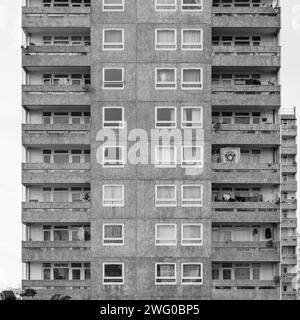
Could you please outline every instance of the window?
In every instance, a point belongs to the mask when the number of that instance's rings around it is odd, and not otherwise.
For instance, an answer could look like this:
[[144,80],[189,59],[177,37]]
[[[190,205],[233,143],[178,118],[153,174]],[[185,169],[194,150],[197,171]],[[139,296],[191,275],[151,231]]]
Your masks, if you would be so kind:
[[106,128],[112,128],[119,129],[124,128],[124,108],[122,107],[104,107],[103,110],[103,127]]
[[103,245],[124,245],[124,225],[122,224],[103,224]]
[[155,110],[155,128],[170,128],[168,129],[176,128],[176,121],[177,117],[176,112],[176,107],[156,107]]
[[174,146],[158,145],[160,146],[156,146],[155,151],[155,167],[160,168],[175,168],[176,166],[176,147]]
[[182,2],[182,10],[185,11],[202,11],[203,9],[203,5],[202,0],[181,0]]
[[175,29],[156,29],[155,32],[155,50],[164,50],[162,51],[176,50],[177,48],[177,30]]
[[104,52],[106,50],[120,51],[124,50],[124,29],[103,29],[103,48]]
[[155,227],[155,245],[158,246],[175,246],[177,243],[177,225],[175,224],[156,224]]
[[158,11],[175,11],[177,8],[177,0],[156,0],[155,3],[155,10]]
[[160,285],[169,285],[176,284],[177,280],[176,279],[176,264],[174,263],[156,263],[155,266],[155,284]]
[[203,108],[201,107],[182,107],[181,110],[181,126],[183,129],[186,128],[203,128]]
[[177,88],[176,73],[176,68],[156,68],[155,71],[155,85],[156,89],[169,89],[167,90],[175,89]]
[[203,167],[203,148],[200,146],[182,146],[182,152],[181,167],[184,168],[193,168],[197,167],[199,168]]
[[181,245],[184,246],[199,246],[203,245],[203,225],[201,224],[182,224],[181,229]]
[[123,285],[124,283],[124,263],[103,263],[103,284],[106,285]]
[[176,185],[156,185],[155,188],[155,206],[160,207],[173,207],[177,206],[177,189]]
[[200,263],[182,263],[182,269],[181,284],[184,285],[200,285],[203,283],[202,272],[202,264]]
[[103,149],[103,167],[114,168],[120,167],[124,167],[125,163],[124,162],[124,151],[123,146],[104,146]]
[[102,205],[105,207],[123,207],[124,205],[124,185],[103,185],[103,198]]
[[182,78],[181,87],[184,90],[198,90],[203,88],[202,83],[202,69],[200,68],[182,68],[181,77]]
[[124,87],[124,68],[103,68],[103,89],[123,89]]
[[53,273],[54,279],[52,280],[69,280],[69,268],[68,264],[54,264]]
[[53,235],[54,241],[69,241],[69,230],[68,226],[55,226],[54,228]]
[[182,194],[181,205],[184,207],[200,207],[203,205],[202,202],[202,185],[182,185]]
[[124,0],[103,0],[102,7],[102,11],[115,11],[119,12],[124,11]]
[[181,49],[184,51],[198,51],[203,50],[203,33],[202,29],[182,29],[181,42]]

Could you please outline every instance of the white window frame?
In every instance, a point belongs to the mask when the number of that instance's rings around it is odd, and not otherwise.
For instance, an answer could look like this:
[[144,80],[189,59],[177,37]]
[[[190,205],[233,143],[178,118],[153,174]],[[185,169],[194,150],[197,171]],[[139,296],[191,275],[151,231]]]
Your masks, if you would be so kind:
[[[162,67],[159,67],[155,68],[155,89],[158,90],[176,90],[177,88],[177,68]],[[157,81],[157,77],[159,69],[160,70],[170,70],[174,71],[174,82],[161,82],[161,83]],[[159,87],[160,84],[163,84],[170,85],[170,87]]]
[[[176,246],[177,244],[177,224],[169,223],[158,223],[156,224],[155,225],[155,246]],[[160,226],[167,226],[174,227],[174,237],[172,238],[158,238],[158,230]],[[159,241],[169,241],[169,243],[159,243]]]
[[[184,246],[203,246],[203,224],[199,223],[183,223],[181,226],[181,245]],[[198,226],[200,229],[200,238],[184,238],[184,227],[188,227],[189,226]]]
[[[185,28],[181,30],[181,50],[184,51],[203,51],[203,29],[195,29],[189,28]],[[184,38],[184,32],[186,31],[200,31],[200,36],[201,42],[199,44],[191,43],[185,43],[183,42]],[[185,48],[185,46],[199,46],[199,48]]]
[[[124,51],[124,29],[122,28],[103,28],[102,35],[102,50],[105,51]],[[105,32],[108,31],[121,31],[122,35],[122,42],[120,43],[105,43]],[[111,46],[109,45],[116,46],[114,45],[119,45],[123,47],[121,48],[110,48],[106,46]]]
[[[119,4],[109,4],[105,3],[106,1],[107,0],[102,0],[102,11],[105,12],[124,12],[124,8],[125,8],[124,4],[124,0],[121,0],[121,3]],[[105,6],[116,7],[116,9],[109,9],[105,8]],[[123,6],[122,7],[122,8],[119,7]]]
[[[203,107],[201,106],[182,106],[181,109],[181,128],[184,129],[199,128],[203,128]],[[200,111],[200,124],[197,125],[193,125],[193,121],[190,121],[184,120],[184,110],[186,109],[199,109]],[[192,124],[191,126],[187,126],[184,124]]]
[[[156,146],[155,147],[155,167],[158,168],[176,168],[177,166],[177,150],[176,146],[172,145],[158,145]],[[163,165],[165,164],[159,164],[158,157],[158,149],[161,148],[173,148],[174,150],[174,158],[173,160],[174,164],[170,163],[170,164]]]
[[[204,157],[203,146],[200,146],[184,145],[182,146],[181,147],[181,167],[184,168],[202,168],[203,166]],[[200,155],[200,160],[196,159],[197,160],[184,160],[184,150],[189,148],[193,149],[194,148],[199,149]],[[196,162],[196,163],[194,166],[193,163]],[[198,153],[196,149],[196,154]],[[187,163],[192,163],[190,164]],[[185,165],[184,163],[185,161]]]
[[[124,224],[118,223],[105,223],[104,222],[102,231],[103,233],[102,242],[103,246],[124,246]],[[121,226],[122,228],[122,237],[120,238],[106,238],[105,235],[105,227],[107,226]],[[108,241],[117,241],[115,240],[120,241],[122,242],[118,243],[114,243]]]
[[[177,29],[175,28],[159,28],[155,29],[155,50],[158,51],[176,51],[177,49]],[[173,31],[174,33],[174,42],[173,44],[167,43],[158,43],[158,32],[160,31]],[[173,46],[173,48],[158,48],[158,46]]]
[[[185,68],[181,68],[181,89],[184,90],[203,90],[203,68],[199,67],[183,67]],[[196,82],[185,82],[183,81],[183,77],[184,71],[188,71],[189,70],[196,70],[200,71],[200,83]],[[194,85],[194,87],[188,87],[188,85]],[[199,85],[199,87],[196,87],[196,85]],[[184,86],[187,85],[187,87]]]
[[[155,109],[155,128],[158,129],[175,129],[177,126],[177,108],[173,106],[156,106]],[[158,121],[157,117],[158,113],[158,109],[174,109],[174,124],[173,123],[173,121]],[[160,123],[169,123],[174,125],[172,125],[168,126],[164,127],[165,126],[159,126]]]
[[[193,5],[194,4],[184,4],[184,0],[181,0],[181,11],[186,12],[202,12],[203,10],[203,0],[201,0],[200,4],[201,5],[201,9],[184,9],[184,6],[187,6],[192,7]],[[196,7],[200,5],[197,4],[194,5]]]
[[[104,145],[102,149],[102,167],[105,168],[124,168],[125,166],[125,160],[124,156],[125,154],[124,150],[124,146],[120,145]],[[120,148],[121,150],[121,154],[122,156],[120,160],[112,160],[109,162],[116,162],[116,164],[105,164],[105,150],[108,148]],[[117,164],[117,162],[120,162],[120,164]]]
[[[124,285],[125,282],[124,277],[124,270],[125,264],[122,262],[103,262],[102,267],[102,281],[103,285]],[[122,265],[122,276],[119,278],[116,279],[121,279],[121,281],[119,282],[105,282],[105,266],[108,265]],[[113,278],[109,278],[107,279],[111,279]]]
[[[177,185],[171,185],[164,184],[160,185],[155,185],[155,206],[158,207],[176,207],[177,205]],[[171,199],[166,200],[162,199],[158,199],[158,188],[160,187],[173,187],[174,189],[175,198],[170,200]],[[168,203],[162,204],[158,202],[169,202],[173,201],[173,203],[172,203],[166,204]]]
[[[125,194],[124,189],[124,185],[122,184],[116,185],[118,184],[113,184],[107,185],[109,184],[104,184],[102,187],[102,206],[105,207],[124,207],[125,203],[124,196]],[[121,187],[122,193],[122,198],[120,199],[106,199],[105,196],[105,188],[107,187]],[[121,202],[118,204],[108,204],[105,202],[112,202],[114,201]]]
[[[181,264],[181,285],[203,285],[203,263],[197,262],[185,262]],[[184,265],[200,265],[201,271],[201,278],[197,277],[184,277],[183,274],[184,269]],[[199,279],[202,281],[198,282],[184,282],[184,279],[188,280],[192,280]]]
[[[185,184],[181,186],[181,206],[184,207],[202,207],[203,205],[203,185],[197,184]],[[183,190],[187,187],[200,187],[201,197],[200,199],[184,199],[183,196],[184,195]],[[186,203],[184,202],[193,202],[191,203]]]
[[[176,263],[170,262],[159,262],[155,263],[155,285],[176,285],[177,283],[177,268]],[[160,277],[160,279],[168,279],[172,282],[158,282],[157,267],[159,265],[173,265],[174,267],[174,277]]]
[[[125,126],[124,117],[124,107],[122,106],[104,106],[102,110],[102,126],[103,128],[118,129],[123,129]],[[108,109],[121,109],[122,111],[122,121],[109,121],[105,121],[105,110],[107,110]],[[112,123],[116,123],[118,122],[119,124],[119,126],[112,126],[108,124]],[[109,125],[104,125],[107,124]]]
[[[161,11],[165,11],[169,12],[176,11],[177,9],[177,0],[173,0],[174,5],[168,5],[160,4],[159,5],[158,0],[155,0],[155,11],[157,12]],[[167,6],[169,6],[172,8],[167,8]],[[171,7],[172,6],[174,7]]]
[[[124,90],[125,85],[124,80],[124,69],[125,71],[124,67],[104,67],[102,71],[102,89],[105,90]],[[120,81],[110,81],[109,83],[113,84],[114,83],[122,83],[122,87],[106,87],[105,84],[108,81],[105,81],[105,71],[108,70],[122,70],[122,80]]]

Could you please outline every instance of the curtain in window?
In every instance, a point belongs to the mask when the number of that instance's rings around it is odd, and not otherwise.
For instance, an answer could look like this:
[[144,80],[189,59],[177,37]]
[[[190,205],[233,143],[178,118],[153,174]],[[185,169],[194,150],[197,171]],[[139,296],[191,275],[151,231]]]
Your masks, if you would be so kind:
[[195,122],[200,122],[201,120],[201,112],[200,108],[186,108],[183,113],[184,121]]
[[157,31],[157,42],[160,43],[174,43],[175,41],[175,32],[170,30],[161,30]]
[[160,277],[173,277],[175,276],[174,271],[175,273],[174,265],[168,264],[160,264],[162,265],[157,265],[157,276]]
[[107,30],[109,31],[105,31],[104,36],[105,40],[104,38],[105,43],[122,43],[122,31],[120,30]]
[[65,229],[63,230],[54,230],[54,241],[69,241],[69,230]]
[[193,83],[196,82],[200,82],[201,78],[201,74],[200,70],[183,70],[183,82],[189,82]]
[[200,265],[194,265],[190,264],[192,265],[183,265],[183,277],[201,277],[201,269]]
[[175,74],[174,70],[162,69],[157,71],[157,81],[160,82],[174,82],[175,80]]
[[170,186],[160,186],[158,187],[157,188],[157,199],[162,199],[166,200],[171,199],[175,199],[175,188]]
[[183,188],[183,198],[186,199],[200,199],[201,197],[201,188],[198,186],[188,186]]
[[174,238],[175,228],[174,226],[165,226],[159,225],[161,226],[157,226],[157,237],[160,239],[164,239],[164,238],[168,239],[172,239]]
[[183,229],[183,237],[186,238],[192,239],[193,238],[200,238],[201,236],[201,230],[200,226],[196,226],[191,225],[187,226],[184,226]]
[[122,226],[113,226],[107,225],[109,226],[105,226],[105,238],[122,238]]
[[111,200],[115,199],[117,200],[122,199],[122,187],[120,186],[106,186],[104,190],[105,194],[105,199],[111,199]]
[[192,44],[202,43],[201,42],[201,32],[197,30],[185,30],[187,31],[183,31],[183,43]]

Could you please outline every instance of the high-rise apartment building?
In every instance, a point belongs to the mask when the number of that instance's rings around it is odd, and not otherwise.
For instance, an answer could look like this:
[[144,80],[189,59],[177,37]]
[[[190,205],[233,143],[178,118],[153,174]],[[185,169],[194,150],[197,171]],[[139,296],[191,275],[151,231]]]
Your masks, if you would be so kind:
[[[289,296],[289,286],[282,278],[282,273],[291,275],[295,259],[291,255],[291,230],[295,228],[295,185],[290,179],[296,172],[295,145],[281,146],[281,120],[284,141],[290,137],[290,118],[280,117],[280,45],[280,7],[278,1],[258,0],[28,0],[24,3],[22,22],[24,33],[23,58],[24,80],[22,101],[24,112],[23,136],[24,158],[22,181],[24,188],[22,211],[24,234],[22,260],[24,265],[23,288],[35,288],[39,299],[48,299],[54,294],[64,294],[76,299],[279,299]],[[159,133],[175,133],[167,144]]]

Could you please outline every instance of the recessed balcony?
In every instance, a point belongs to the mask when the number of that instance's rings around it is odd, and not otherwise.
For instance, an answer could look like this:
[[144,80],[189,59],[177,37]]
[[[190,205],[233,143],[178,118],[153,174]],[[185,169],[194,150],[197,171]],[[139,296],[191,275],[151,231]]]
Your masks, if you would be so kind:
[[295,162],[296,163],[286,164],[282,164],[282,172],[285,173],[297,173],[297,163]]
[[49,262],[53,261],[68,262],[90,262],[90,241],[71,241],[67,242],[63,241],[53,241],[49,242],[39,241],[22,241],[22,262]]
[[297,219],[296,217],[294,218],[282,218],[282,225],[281,223],[282,228],[297,228]]
[[228,124],[220,124],[216,129],[213,125],[212,138],[212,144],[217,145],[250,145],[273,146],[280,145],[280,126],[278,125],[267,124],[261,125],[250,125]]
[[297,145],[295,144],[291,144],[289,145],[282,143],[281,148],[281,154],[288,155],[296,155],[297,153]]
[[280,67],[280,47],[264,46],[213,46],[213,60],[212,65],[216,67],[258,67],[266,71],[272,71]]
[[297,265],[297,255],[295,254],[287,254],[283,253],[282,256],[281,263],[284,265]]
[[280,86],[274,85],[236,85],[228,86],[216,85],[212,85],[212,105],[215,106],[252,106],[257,107],[276,106],[280,106]]
[[70,124],[57,124],[51,125],[39,124],[35,125],[31,124],[22,124],[22,144],[25,146],[34,146],[39,147],[47,145],[90,145],[90,124],[82,124],[78,125]]
[[297,246],[297,236],[292,236],[282,235],[281,238],[281,242],[282,246]]
[[90,163],[76,163],[72,164],[68,163],[64,164],[55,164],[33,163],[22,163],[22,182],[24,185],[43,184],[68,183],[78,183],[85,184],[90,183]]
[[297,135],[297,126],[288,126],[282,125],[282,136],[287,137],[296,137]]
[[284,192],[296,192],[297,190],[297,182],[295,181],[291,182],[283,182],[281,187],[281,191]]

